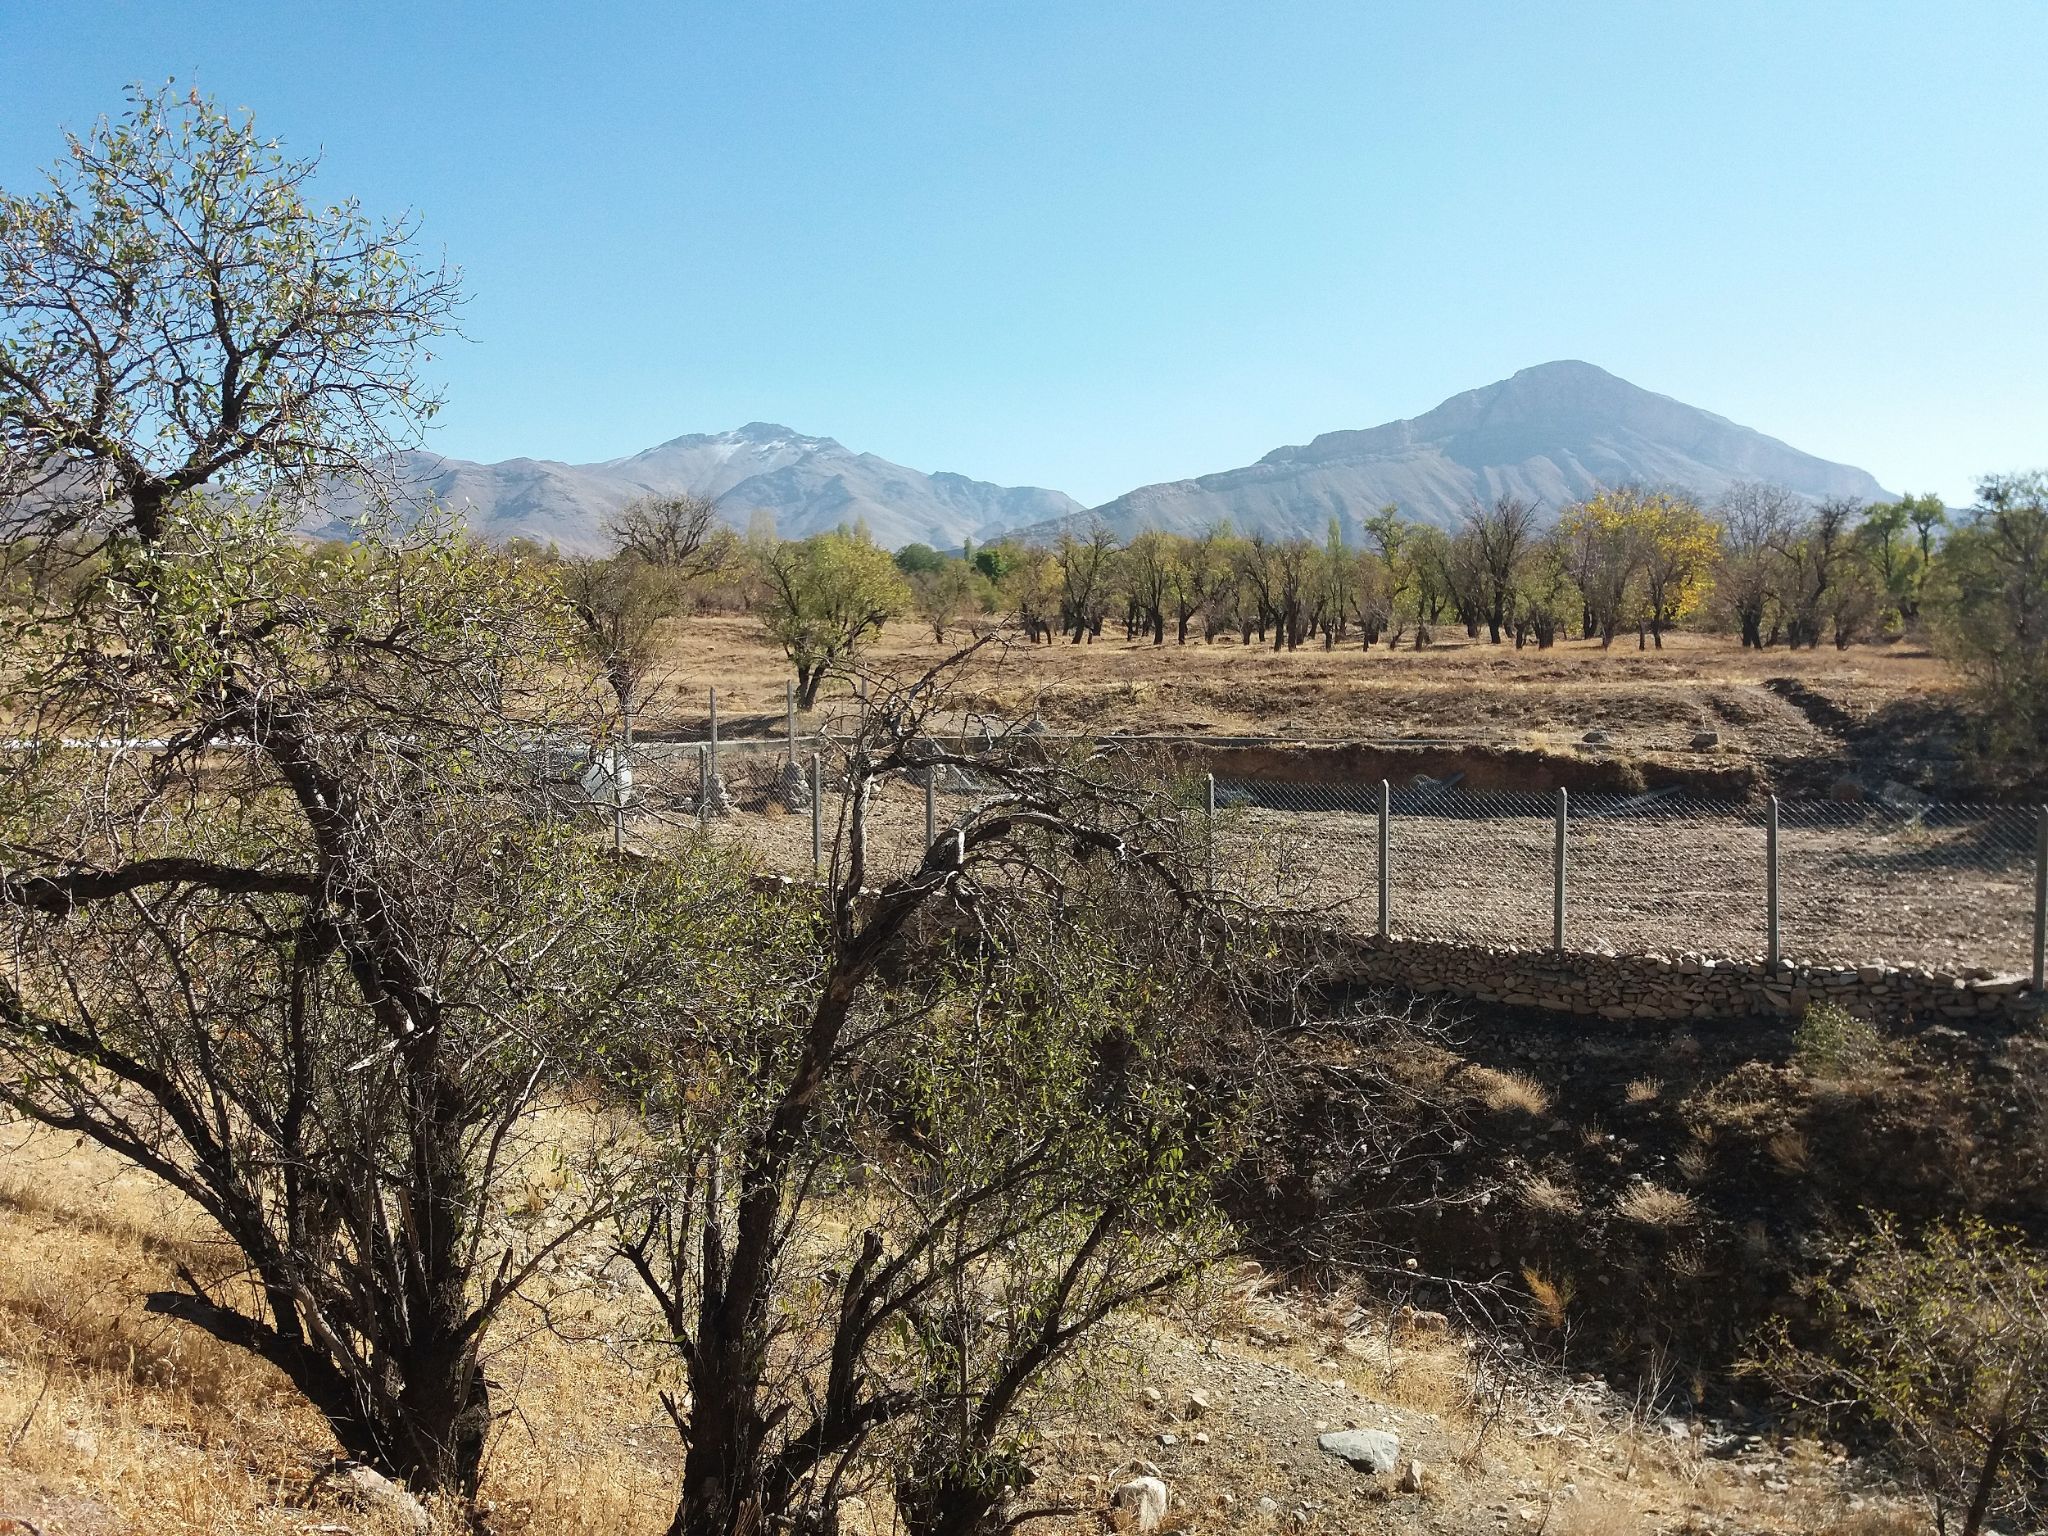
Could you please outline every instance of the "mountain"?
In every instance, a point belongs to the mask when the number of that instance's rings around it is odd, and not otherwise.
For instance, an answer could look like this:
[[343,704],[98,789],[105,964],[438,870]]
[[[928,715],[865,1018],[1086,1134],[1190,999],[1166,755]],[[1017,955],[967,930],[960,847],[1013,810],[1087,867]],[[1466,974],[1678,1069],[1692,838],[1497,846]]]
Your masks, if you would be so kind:
[[[682,436],[630,456],[582,466],[522,457],[486,465],[415,450],[400,457],[397,474],[407,500],[434,499],[462,511],[471,527],[490,539],[522,537],[556,544],[566,552],[593,552],[605,547],[602,518],[634,498],[651,493],[693,493],[712,498],[727,521],[743,529],[759,508],[771,513],[782,536],[798,537],[864,519],[878,542],[892,548],[916,541],[946,547],[1008,527],[1059,519],[1083,512],[1081,504],[1058,492],[1032,487],[1002,487],[951,473],[928,474],[845,448],[833,439],[804,436],[784,426],[757,422],[727,433]],[[342,504],[326,531],[336,531],[351,508]]]
[[[1634,481],[1684,489],[1709,501],[1740,480],[1766,480],[1812,500],[1841,495],[1882,500],[1889,494],[1864,470],[1822,460],[1724,418],[1637,387],[1589,363],[1563,360],[1524,369],[1509,379],[1454,396],[1425,415],[1368,429],[1325,433],[1306,445],[1277,448],[1254,465],[1186,480],[1142,486],[1093,511],[1123,537],[1148,527],[1190,533],[1226,520],[1240,531],[1322,538],[1333,515],[1354,539],[1361,520],[1391,501],[1414,518],[1454,527],[1471,504],[1509,491],[1534,501],[1551,515],[1602,486]],[[1020,530],[1027,536],[1046,537],[1062,524]]]

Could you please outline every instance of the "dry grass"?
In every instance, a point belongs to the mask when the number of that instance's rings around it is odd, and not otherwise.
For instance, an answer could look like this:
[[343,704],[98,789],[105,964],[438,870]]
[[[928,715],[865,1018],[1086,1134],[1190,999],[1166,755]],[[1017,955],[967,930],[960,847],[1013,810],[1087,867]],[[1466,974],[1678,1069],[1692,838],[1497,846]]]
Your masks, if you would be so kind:
[[1575,1218],[1583,1213],[1583,1204],[1577,1192],[1568,1184],[1543,1175],[1537,1175],[1530,1178],[1522,1187],[1522,1199],[1531,1210],[1556,1218]]
[[1655,1527],[1646,1525],[1642,1512],[1628,1503],[1608,1497],[1594,1497],[1558,1506],[1551,1528],[1560,1536],[1639,1536]]
[[[173,1283],[174,1266],[185,1264],[213,1284],[232,1290],[234,1261],[198,1213],[149,1179],[68,1138],[9,1126],[0,1132],[0,1510],[76,1536],[157,1533],[302,1532],[341,1516],[356,1536],[379,1536],[384,1527],[359,1512],[299,1505],[318,1469],[338,1452],[324,1424],[271,1368],[182,1324],[144,1313],[141,1297]],[[596,1534],[661,1528],[671,1510],[676,1444],[652,1394],[664,1363],[619,1342],[646,1335],[646,1318],[628,1315],[632,1292],[565,1271],[554,1282],[555,1333],[539,1328],[533,1313],[514,1316],[488,1369],[507,1411],[489,1448],[484,1487],[497,1532]]]
[[1700,1207],[1690,1195],[1645,1182],[1634,1186],[1615,1202],[1615,1211],[1624,1219],[1652,1229],[1674,1229],[1694,1225],[1700,1218]]
[[1689,1145],[1678,1153],[1674,1161],[1679,1173],[1687,1182],[1696,1184],[1705,1181],[1712,1171],[1712,1146],[1710,1140],[1703,1138]]
[[1549,1092],[1536,1080],[1522,1073],[1475,1066],[1464,1074],[1468,1092],[1490,1110],[1497,1112],[1518,1112],[1533,1117],[1547,1113],[1551,1103]]
[[1871,1505],[1845,1514],[1830,1523],[1820,1532],[1820,1536],[1926,1536],[1930,1523],[1920,1511],[1903,1507]]
[[[298,1502],[334,1447],[323,1425],[273,1372],[185,1327],[143,1315],[137,1300],[181,1263],[227,1285],[232,1261],[194,1213],[151,1181],[64,1137],[4,1127],[0,1136],[0,1513],[34,1518],[49,1536],[298,1536],[319,1531],[392,1536],[361,1512]],[[1822,1517],[1735,1522],[1756,1491],[1740,1470],[1679,1460],[1660,1432],[1615,1425],[1532,1375],[1498,1424],[1474,1389],[1480,1352],[1464,1336],[1396,1327],[1396,1313],[1353,1292],[1309,1302],[1250,1266],[1216,1273],[1193,1311],[1137,1320],[1114,1347],[1165,1387],[1168,1413],[1180,1402],[1169,1373],[1209,1357],[1222,1338],[1253,1374],[1227,1377],[1200,1429],[1217,1443],[1211,1462],[1168,1466],[1179,1530],[1359,1530],[1362,1521],[1326,1496],[1306,1527],[1256,1512],[1261,1492],[1288,1493],[1276,1466],[1323,1473],[1341,1498],[1351,1496],[1351,1474],[1326,1469],[1312,1450],[1313,1418],[1405,1413],[1404,1439],[1439,1469],[1487,1428],[1486,1455],[1414,1496],[1379,1503],[1365,1526],[1390,1533],[1491,1528],[1497,1504],[1548,1510],[1547,1531],[1584,1533],[1671,1528],[1646,1512],[1712,1503],[1731,1529],[1823,1529]],[[498,1536],[604,1536],[663,1529],[670,1515],[679,1453],[655,1394],[674,1383],[633,1289],[585,1255],[549,1277],[550,1329],[532,1312],[515,1315],[489,1368],[505,1416],[492,1440],[484,1477],[487,1527]],[[1133,1455],[1173,1460],[1151,1442],[1162,1426],[1189,1437],[1192,1427],[1103,1395],[1070,1397],[1044,1429],[1045,1487],[1096,1500]],[[545,1220],[560,1184],[544,1162],[513,1202]],[[1554,1276],[1530,1276],[1538,1308],[1561,1320],[1572,1299]],[[1031,1527],[1045,1536],[1101,1533],[1094,1509]],[[1840,1525],[1839,1536],[1893,1536],[1897,1525]],[[439,1512],[443,1536],[463,1529],[452,1511]],[[1347,1410],[1328,1390],[1352,1381]],[[1571,1482],[1579,1496],[1533,1494]],[[886,1519],[851,1528],[885,1536]],[[1572,1425],[1568,1442],[1539,1426]]]
[[1631,1107],[1656,1102],[1662,1094],[1664,1085],[1660,1079],[1648,1075],[1634,1079],[1626,1085],[1625,1100]]
[[1569,1306],[1575,1295],[1575,1286],[1568,1277],[1552,1281],[1533,1268],[1526,1267],[1521,1271],[1524,1281],[1530,1293],[1537,1317],[1545,1326],[1555,1329],[1562,1329],[1567,1321]]
[[1806,1137],[1796,1129],[1788,1129],[1771,1137],[1767,1144],[1767,1151],[1773,1163],[1783,1172],[1794,1175],[1804,1173],[1810,1165],[1811,1149]]

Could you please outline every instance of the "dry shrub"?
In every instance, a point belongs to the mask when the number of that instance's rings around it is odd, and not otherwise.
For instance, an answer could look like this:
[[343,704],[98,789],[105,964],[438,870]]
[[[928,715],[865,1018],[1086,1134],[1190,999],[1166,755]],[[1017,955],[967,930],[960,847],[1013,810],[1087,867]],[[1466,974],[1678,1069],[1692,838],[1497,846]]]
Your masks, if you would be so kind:
[[1522,1276],[1530,1292],[1537,1317],[1544,1325],[1554,1329],[1561,1329],[1566,1325],[1568,1308],[1575,1295],[1575,1284],[1568,1276],[1553,1282],[1532,1267],[1523,1267]]
[[1650,1076],[1644,1076],[1632,1080],[1627,1086],[1625,1092],[1626,1102],[1631,1105],[1641,1105],[1656,1101],[1662,1094],[1664,1085],[1661,1080]]
[[1616,1201],[1615,1210],[1625,1219],[1653,1229],[1672,1229],[1692,1225],[1698,1221],[1700,1212],[1697,1202],[1687,1194],[1645,1182],[1633,1187]]
[[1525,1074],[1474,1066],[1467,1074],[1473,1094],[1490,1110],[1497,1112],[1516,1111],[1533,1117],[1546,1113],[1551,1102],[1548,1092],[1541,1084]]
[[1545,1215],[1563,1218],[1578,1217],[1583,1211],[1583,1203],[1575,1190],[1568,1184],[1544,1175],[1537,1175],[1529,1179],[1523,1186],[1522,1197],[1527,1208]]
[[1767,1144],[1767,1151],[1774,1165],[1787,1174],[1801,1174],[1810,1166],[1810,1146],[1805,1136],[1798,1130],[1789,1128],[1770,1138]]
[[1675,1164],[1682,1177],[1689,1183],[1702,1183],[1712,1172],[1712,1151],[1710,1143],[1705,1139],[1689,1145],[1676,1156]]

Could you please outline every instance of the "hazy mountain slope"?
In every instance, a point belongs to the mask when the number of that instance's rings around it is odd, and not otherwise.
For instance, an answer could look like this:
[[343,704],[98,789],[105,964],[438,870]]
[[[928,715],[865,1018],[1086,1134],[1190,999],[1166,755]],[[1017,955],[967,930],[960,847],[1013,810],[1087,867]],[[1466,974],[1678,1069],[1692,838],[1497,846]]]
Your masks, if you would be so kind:
[[946,547],[1005,527],[1078,515],[1082,505],[1059,492],[1032,487],[1004,487],[945,472],[930,475],[774,424],[754,423],[732,432],[680,437],[633,455],[586,466],[522,458],[486,465],[417,451],[403,456],[400,467],[409,500],[435,499],[462,510],[472,527],[493,540],[523,535],[576,553],[601,549],[603,515],[648,492],[690,492],[713,498],[728,521],[743,529],[757,508],[771,512],[782,535],[795,538],[864,518],[878,542],[893,548],[918,540]]
[[1812,456],[1724,418],[1639,388],[1587,363],[1567,361],[1527,368],[1507,380],[1453,397],[1423,416],[1370,429],[1325,433],[1306,445],[1279,448],[1249,467],[1138,488],[1094,511],[1125,537],[1147,526],[1189,532],[1226,520],[1239,530],[1322,537],[1332,514],[1354,535],[1361,519],[1391,501],[1412,517],[1453,527],[1472,501],[1514,491],[1554,512],[1601,486],[1633,480],[1678,486],[1710,499],[1740,480],[1767,480],[1811,498],[1839,495],[1876,499],[1887,495],[1869,473]]

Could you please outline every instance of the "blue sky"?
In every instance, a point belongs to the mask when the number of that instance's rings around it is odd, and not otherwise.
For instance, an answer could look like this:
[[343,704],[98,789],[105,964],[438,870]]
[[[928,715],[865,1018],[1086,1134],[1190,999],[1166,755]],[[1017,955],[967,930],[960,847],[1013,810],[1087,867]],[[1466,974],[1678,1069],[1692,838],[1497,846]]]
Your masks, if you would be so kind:
[[1279,4],[961,3],[257,4],[0,0],[0,186],[19,189],[130,82],[178,75],[326,160],[321,185],[382,210],[417,209],[431,241],[467,271],[466,335],[438,364],[450,398],[431,445],[461,457],[609,458],[681,434],[771,419],[918,467],[1056,487],[1093,503],[1140,483],[1230,467],[1317,433],[1405,416],[1532,363],[1572,356],[1876,474],[1885,485],[1966,500],[1977,473],[2048,465],[2048,4]]

